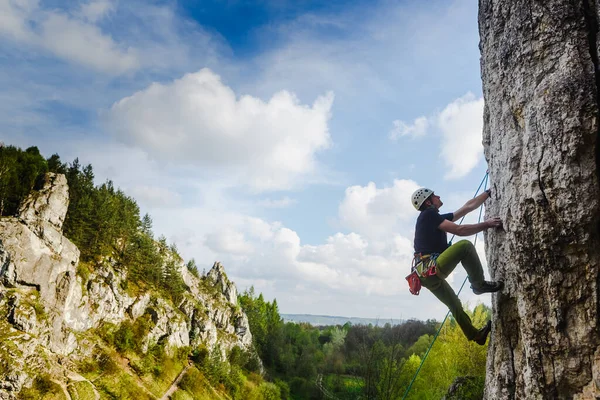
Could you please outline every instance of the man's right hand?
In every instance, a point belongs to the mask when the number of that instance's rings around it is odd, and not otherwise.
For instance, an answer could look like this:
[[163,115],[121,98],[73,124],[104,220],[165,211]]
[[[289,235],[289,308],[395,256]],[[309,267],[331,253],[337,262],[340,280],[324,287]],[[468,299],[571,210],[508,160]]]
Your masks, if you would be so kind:
[[502,220],[498,217],[493,217],[495,218],[491,218],[485,221],[485,223],[488,229],[491,228],[501,227],[502,225]]

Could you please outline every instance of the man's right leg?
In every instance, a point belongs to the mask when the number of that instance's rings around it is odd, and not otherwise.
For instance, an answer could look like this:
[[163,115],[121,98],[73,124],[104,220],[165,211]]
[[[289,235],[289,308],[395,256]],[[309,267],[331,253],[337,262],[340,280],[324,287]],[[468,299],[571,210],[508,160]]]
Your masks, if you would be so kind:
[[470,317],[466,314],[458,297],[450,285],[444,280],[436,276],[432,276],[422,279],[422,284],[428,289],[443,303],[447,306],[458,324],[467,338],[467,339],[472,340],[476,338],[478,334],[478,330],[473,326]]

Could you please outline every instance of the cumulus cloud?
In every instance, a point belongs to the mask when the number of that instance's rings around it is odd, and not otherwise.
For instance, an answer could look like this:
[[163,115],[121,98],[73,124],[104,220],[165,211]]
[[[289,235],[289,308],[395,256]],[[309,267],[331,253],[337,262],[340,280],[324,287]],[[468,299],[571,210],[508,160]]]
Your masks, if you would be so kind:
[[484,100],[469,92],[465,95],[448,104],[442,111],[429,117],[418,117],[410,126],[399,120],[394,121],[394,129],[389,133],[390,140],[397,140],[402,137],[409,136],[414,138],[424,136],[429,126],[436,127],[442,134],[440,157],[449,169],[445,175],[445,179],[458,179],[468,174],[479,162],[483,155],[482,137]]
[[471,92],[448,105],[438,116],[438,124],[443,134],[441,157],[450,169],[444,178],[451,179],[457,179],[463,177],[473,169],[481,159],[483,154],[482,136],[483,124],[483,114],[484,102],[483,98],[477,98]]
[[231,229],[224,229],[207,235],[205,239],[204,244],[216,253],[224,253],[236,255],[247,255],[252,253],[254,249],[252,245],[247,241],[243,233],[237,232]]
[[378,188],[372,181],[365,186],[353,186],[346,189],[344,198],[339,208],[338,214],[341,225],[346,228],[371,238],[392,237],[394,233],[401,229],[406,232],[406,226],[399,223],[409,221],[415,217],[415,211],[410,202],[410,196],[419,186],[412,180],[394,180],[393,185],[389,187]]
[[412,124],[406,124],[404,121],[398,120],[393,121],[394,128],[389,132],[389,136],[391,140],[397,140],[402,137],[409,136],[414,138],[424,136],[427,132],[428,127],[429,123],[426,117],[423,116],[416,118]]
[[135,50],[118,46],[109,35],[103,34],[97,26],[75,19],[63,14],[55,13],[49,13],[41,24],[42,34],[37,39],[38,43],[59,57],[106,72],[119,74],[137,68],[139,63]]
[[0,3],[0,33],[28,45],[40,47],[61,58],[105,72],[119,74],[139,67],[139,61],[135,50],[116,43],[110,35],[102,32],[95,22],[110,9],[110,5],[102,4],[108,2],[91,3],[84,6],[83,10],[70,14],[54,10],[45,10],[40,7],[37,1],[31,0],[16,1],[10,0]]
[[257,190],[284,189],[292,187],[296,177],[316,171],[316,153],[329,147],[331,143],[328,126],[333,98],[332,92],[318,97],[311,106],[303,105],[292,93],[285,91],[277,92],[267,101],[247,95],[237,97],[233,90],[222,83],[220,77],[207,68],[167,84],[155,83],[145,89],[115,103],[107,115],[108,121],[120,139],[137,145],[159,159],[177,162],[185,162],[239,176],[244,183]]
[[[311,287],[340,292],[351,292],[361,296],[375,291],[382,296],[397,294],[401,291],[398,283],[410,265],[412,250],[407,244],[408,240],[398,236],[389,238],[385,249],[373,247],[368,240],[355,233],[345,234],[337,233],[329,237],[324,244],[314,246],[302,244],[300,238],[296,232],[284,226],[263,222],[269,229],[268,240],[261,240],[248,234],[250,219],[242,218],[239,224],[229,226],[215,234],[207,235],[206,245],[216,252],[217,258],[230,264],[233,276],[241,275],[246,279],[251,278],[276,280],[279,288],[293,284],[299,284]],[[248,255],[241,265],[237,255]]]

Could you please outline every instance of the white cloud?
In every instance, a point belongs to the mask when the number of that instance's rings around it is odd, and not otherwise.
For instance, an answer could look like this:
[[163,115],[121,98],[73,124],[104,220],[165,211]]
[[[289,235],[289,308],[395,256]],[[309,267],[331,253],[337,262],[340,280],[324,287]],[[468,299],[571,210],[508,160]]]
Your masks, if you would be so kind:
[[109,0],[95,0],[81,5],[80,13],[81,17],[91,22],[96,22],[115,10],[115,5],[113,1]]
[[167,188],[153,185],[136,185],[128,189],[130,195],[138,201],[150,207],[176,207],[180,205],[181,201],[181,196],[176,192],[172,191]]
[[410,136],[414,138],[424,136],[427,132],[428,127],[429,123],[426,117],[422,116],[414,120],[413,124],[409,125],[404,122],[405,121],[397,120],[393,121],[394,127],[390,132],[389,136],[391,140],[397,140],[404,136]]
[[[0,33],[26,44],[43,48],[64,59],[90,67],[104,72],[119,74],[137,68],[139,63],[135,50],[118,45],[109,35],[104,33],[94,24],[95,20],[91,20],[93,9],[88,9],[83,11],[85,18],[75,16],[53,10],[49,11],[41,9],[37,1],[18,0],[5,0],[0,5]],[[99,18],[101,9],[96,9],[94,17]],[[104,5],[104,12],[108,11]]]
[[394,180],[393,186],[378,189],[373,181],[365,186],[353,186],[346,189],[345,196],[339,208],[339,217],[341,225],[366,237],[373,238],[391,237],[400,229],[406,230],[406,226],[400,226],[400,222],[406,222],[415,218],[415,211],[410,202],[410,196],[419,186],[411,180]]
[[246,255],[251,254],[254,250],[253,246],[248,242],[242,233],[226,228],[226,229],[221,230],[207,235],[205,239],[204,244],[216,253],[224,253],[236,255]]
[[390,140],[397,140],[402,137],[407,136],[417,137],[425,135],[429,126],[433,126],[440,130],[442,135],[440,156],[449,170],[445,175],[445,179],[458,179],[466,175],[477,166],[483,155],[482,135],[483,123],[483,110],[484,102],[483,98],[477,98],[470,92],[448,104],[442,111],[430,117],[418,117],[411,126],[399,120],[394,121],[395,128],[389,134]]
[[259,201],[258,205],[267,208],[286,208],[297,203],[297,201],[287,196],[282,197],[284,198],[278,199],[271,199],[269,198]]
[[191,163],[229,175],[238,177],[238,184],[246,184],[257,190],[284,189],[292,187],[297,177],[316,172],[316,153],[329,147],[331,142],[328,127],[333,97],[331,93],[317,98],[312,106],[302,105],[293,94],[286,91],[275,93],[268,102],[248,95],[237,97],[231,88],[223,84],[218,76],[207,68],[195,73],[189,74],[167,85],[156,83],[141,91],[114,104],[107,117],[111,126],[120,139],[132,143],[145,149],[156,158],[177,162]]
[[21,1],[5,0],[0,3],[0,34],[8,35],[19,40],[28,40],[31,35],[28,28],[25,23],[27,15],[34,9],[37,8],[37,1],[33,0],[29,1]]
[[109,35],[103,34],[97,26],[75,19],[63,14],[55,13],[47,13],[46,17],[41,24],[42,33],[37,41],[45,48],[62,58],[109,73],[115,73],[119,74],[139,67],[138,57],[135,50],[130,48],[123,48],[115,43]]
[[483,156],[482,134],[483,124],[483,112],[484,102],[483,98],[476,98],[471,92],[447,105],[438,117],[438,124],[443,134],[441,156],[450,169],[444,178],[451,179],[457,179],[463,177],[475,167]]

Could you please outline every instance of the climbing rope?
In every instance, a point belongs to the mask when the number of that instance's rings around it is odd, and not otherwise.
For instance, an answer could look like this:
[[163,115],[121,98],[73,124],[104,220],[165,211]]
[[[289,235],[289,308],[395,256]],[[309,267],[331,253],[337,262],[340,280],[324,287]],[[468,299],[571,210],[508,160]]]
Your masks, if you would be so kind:
[[[434,338],[426,352],[412,380],[406,390],[401,400],[405,400],[422,367],[432,347],[439,335],[451,311],[448,311],[446,315],[434,337]],[[473,197],[474,198],[478,195],[481,188],[483,186],[485,191],[487,189],[488,177],[489,173],[487,171],[486,173]],[[468,275],[464,280],[456,296],[458,296],[462,290],[468,278]],[[480,207],[478,222],[478,224],[481,220],[483,207],[483,203]],[[476,245],[477,241],[478,234],[475,234],[474,245]],[[458,225],[461,225],[466,215],[461,218]],[[453,235],[449,243],[451,245],[453,238],[454,240],[455,235]]]

